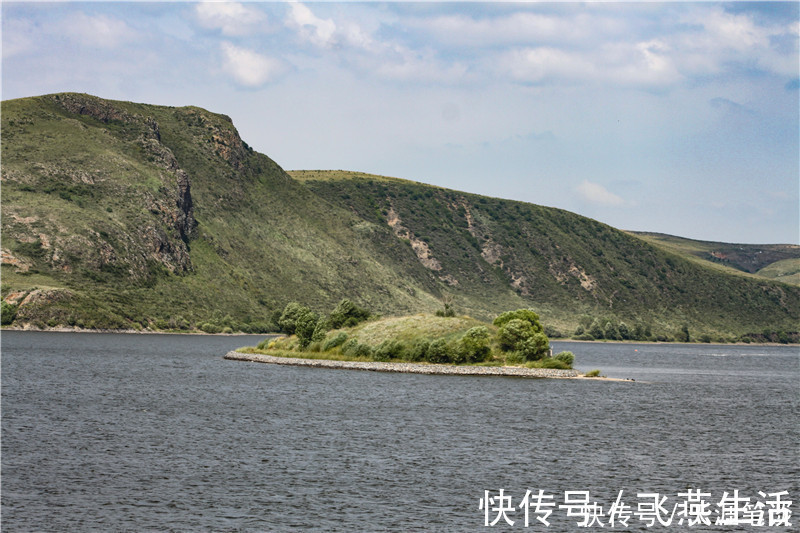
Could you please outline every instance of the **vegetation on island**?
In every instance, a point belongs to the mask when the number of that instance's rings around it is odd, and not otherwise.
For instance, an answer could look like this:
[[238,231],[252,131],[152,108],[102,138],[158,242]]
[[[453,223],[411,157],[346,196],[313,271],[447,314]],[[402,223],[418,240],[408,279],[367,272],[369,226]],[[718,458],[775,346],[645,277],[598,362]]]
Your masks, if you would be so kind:
[[[522,309],[502,313],[490,324],[465,316],[459,317],[452,313],[425,314],[385,318],[375,317],[345,298],[327,317],[319,315],[307,307],[295,302],[288,304],[278,321],[286,337],[265,340],[256,347],[244,348],[240,351],[292,357],[391,362],[395,361],[452,364],[524,365],[534,368],[572,368],[574,354],[565,351],[551,357],[549,341],[540,322],[539,316],[533,309]],[[452,310],[452,306],[446,305],[445,310]]]

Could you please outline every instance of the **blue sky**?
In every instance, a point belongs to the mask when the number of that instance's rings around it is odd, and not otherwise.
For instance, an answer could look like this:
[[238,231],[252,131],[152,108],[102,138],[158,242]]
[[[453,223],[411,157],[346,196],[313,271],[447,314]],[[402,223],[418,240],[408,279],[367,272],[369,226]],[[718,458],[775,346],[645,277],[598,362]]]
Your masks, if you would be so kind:
[[244,2],[240,3],[24,3],[2,2],[2,99],[66,91],[85,92],[107,98],[176,106],[195,105],[231,116],[245,141],[287,169],[348,169],[405,178],[455,189],[567,209],[623,229],[663,232],[697,239],[761,243],[800,243],[799,3],[453,3]]

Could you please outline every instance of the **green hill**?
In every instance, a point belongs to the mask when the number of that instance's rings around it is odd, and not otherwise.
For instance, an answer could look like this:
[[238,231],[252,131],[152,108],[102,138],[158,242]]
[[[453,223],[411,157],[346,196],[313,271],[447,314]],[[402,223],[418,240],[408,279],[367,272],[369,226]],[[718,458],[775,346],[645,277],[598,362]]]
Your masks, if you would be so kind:
[[674,338],[686,324],[692,335],[735,337],[748,333],[796,332],[800,310],[800,288],[768,280],[752,279],[715,270],[605,225],[565,211],[453,191],[409,181],[338,171],[287,172],[242,141],[229,118],[192,107],[174,108],[110,101],[79,94],[60,94],[2,102],[2,225],[4,321],[18,326],[55,327],[182,329],[204,327],[251,331],[269,330],[271,317],[289,301],[299,301],[322,312],[345,297],[386,316],[436,311],[446,298],[459,313],[486,319],[511,308],[536,307],[550,333],[569,333],[596,318],[604,323],[648,326],[655,337]]
[[699,261],[707,266],[715,266],[728,272],[750,274],[800,286],[800,246],[787,244],[770,244],[766,245],[740,244],[701,241],[657,233],[633,232],[633,234],[667,250],[685,255]]

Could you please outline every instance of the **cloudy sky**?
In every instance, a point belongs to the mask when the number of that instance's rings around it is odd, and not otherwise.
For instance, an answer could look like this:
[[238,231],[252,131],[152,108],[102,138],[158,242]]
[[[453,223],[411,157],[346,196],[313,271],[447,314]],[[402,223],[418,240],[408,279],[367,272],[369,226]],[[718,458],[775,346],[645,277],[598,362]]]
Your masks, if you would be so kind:
[[176,106],[195,105],[231,116],[245,141],[287,169],[347,169],[405,178],[455,189],[568,209],[623,229],[656,231],[699,239],[759,243],[799,243],[799,3],[438,3],[254,2],[232,3],[18,3],[2,2],[2,99],[66,91],[85,92],[107,98]]

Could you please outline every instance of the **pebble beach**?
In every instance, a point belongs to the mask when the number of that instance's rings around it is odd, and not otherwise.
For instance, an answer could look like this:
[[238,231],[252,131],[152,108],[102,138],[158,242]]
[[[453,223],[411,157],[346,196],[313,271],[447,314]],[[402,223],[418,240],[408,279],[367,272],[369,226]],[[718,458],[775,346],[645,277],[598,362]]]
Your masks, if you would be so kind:
[[509,376],[531,378],[580,378],[578,370],[524,368],[520,367],[501,367],[411,363],[365,362],[280,357],[262,354],[250,354],[231,351],[225,355],[224,359],[286,365],[324,368],[406,373],[449,375],[482,375]]

